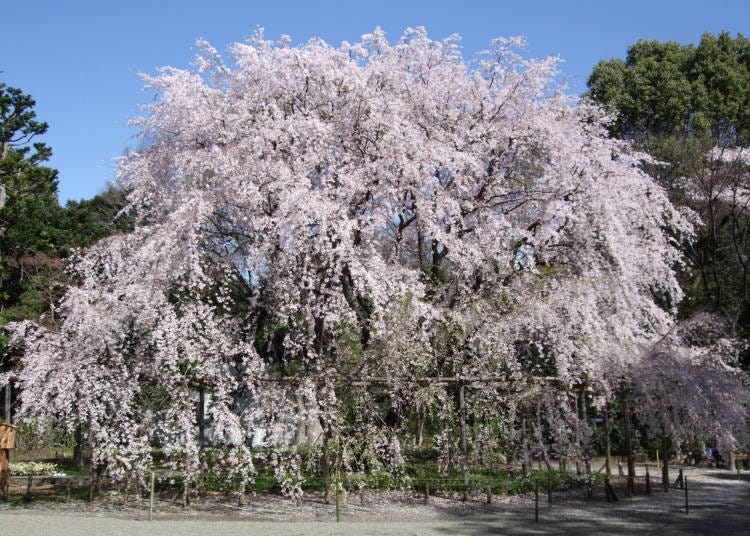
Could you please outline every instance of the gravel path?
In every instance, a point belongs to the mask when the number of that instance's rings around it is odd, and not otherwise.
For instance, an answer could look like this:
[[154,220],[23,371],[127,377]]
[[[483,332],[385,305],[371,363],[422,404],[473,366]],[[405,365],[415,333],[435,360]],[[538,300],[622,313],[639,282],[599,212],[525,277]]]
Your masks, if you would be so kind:
[[576,494],[554,496],[552,504],[547,504],[545,495],[540,506],[540,522],[534,522],[534,497],[498,497],[488,506],[479,495],[467,503],[446,498],[432,497],[429,505],[423,505],[421,496],[395,493],[368,496],[366,507],[359,506],[359,497],[352,497],[350,503],[341,508],[341,523],[335,523],[333,506],[323,504],[319,497],[311,497],[300,507],[277,497],[255,497],[244,508],[221,503],[184,510],[166,503],[160,503],[153,521],[149,522],[147,509],[126,507],[114,500],[94,504],[53,504],[42,502],[0,504],[0,527],[5,535],[79,535],[84,534],[137,536],[150,534],[169,535],[205,535],[218,536],[243,534],[306,535],[457,534],[638,534],[680,535],[685,534],[750,534],[750,476],[743,474],[741,479],[725,470],[685,468],[689,486],[690,512],[686,515],[684,494],[680,489],[666,493],[655,490],[650,496],[640,495],[614,503],[606,503],[601,496],[590,501]]

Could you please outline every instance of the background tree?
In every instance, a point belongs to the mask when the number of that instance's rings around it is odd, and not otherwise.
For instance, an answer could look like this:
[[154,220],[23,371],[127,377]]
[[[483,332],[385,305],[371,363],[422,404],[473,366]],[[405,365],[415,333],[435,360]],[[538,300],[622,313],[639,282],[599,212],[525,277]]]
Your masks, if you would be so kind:
[[748,184],[747,147],[750,141],[750,40],[740,34],[733,38],[727,32],[717,35],[705,34],[698,45],[681,45],[674,42],[640,41],[629,48],[625,60],[615,59],[599,62],[588,79],[589,96],[617,114],[609,132],[614,136],[630,140],[653,156],[656,160],[643,166],[666,188],[673,202],[694,212],[701,222],[696,239],[682,245],[688,264],[680,279],[688,295],[680,310],[683,317],[702,311],[716,311],[731,321],[737,334],[746,336],[750,327],[750,295],[748,291]]
[[[64,209],[60,207],[57,198],[57,171],[44,165],[51,155],[51,149],[37,139],[47,131],[47,124],[36,120],[34,99],[20,90],[0,83],[0,186],[2,201],[0,205],[0,329],[9,322],[30,319],[43,325],[54,326],[58,320],[53,307],[62,296],[69,282],[65,269],[67,259],[74,248],[85,248],[102,237],[132,228],[132,220],[119,212],[125,207],[124,191],[113,186],[90,200],[70,201]],[[7,346],[7,337],[3,329],[0,338],[0,371],[7,372],[13,367],[14,355]],[[2,417],[9,421],[12,402],[9,388],[2,401]]]
[[[0,324],[4,325],[9,321],[37,316],[46,310],[59,290],[54,280],[60,271],[60,264],[55,261],[58,252],[56,247],[60,210],[56,197],[57,172],[42,165],[49,157],[52,151],[44,144],[32,140],[46,132],[48,124],[36,121],[33,109],[35,101],[20,90],[0,83],[0,199],[0,311]],[[11,420],[11,392],[8,385],[3,398],[3,419]],[[4,351],[0,370],[6,372],[11,366],[10,356]],[[1,344],[4,350],[7,343],[4,339]]]

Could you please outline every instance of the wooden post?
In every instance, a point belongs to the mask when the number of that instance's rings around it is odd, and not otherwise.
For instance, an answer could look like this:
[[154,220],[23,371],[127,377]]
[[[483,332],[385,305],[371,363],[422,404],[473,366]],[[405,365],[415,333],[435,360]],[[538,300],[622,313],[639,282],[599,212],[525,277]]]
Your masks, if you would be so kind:
[[31,491],[33,482],[33,478],[30,474],[28,477],[27,488],[25,499],[26,501],[30,501],[31,499]]
[[459,414],[461,433],[462,463],[463,491],[463,500],[468,501],[468,488],[469,484],[468,471],[468,458],[466,434],[466,420],[465,409],[464,386],[462,383],[459,388]]
[[340,521],[340,501],[339,484],[337,480],[334,484],[335,484],[335,506],[336,522],[339,523]]
[[430,490],[429,484],[429,480],[425,480],[424,493],[424,503],[425,505],[429,504]]
[[10,450],[3,447],[0,451],[0,492],[3,497],[7,499],[8,490],[9,486],[9,471],[8,467],[9,463],[9,454]]
[[616,502],[619,500],[617,495],[611,483],[609,478],[605,477],[605,498],[607,502]]
[[[662,470],[662,486],[664,491],[668,493],[670,485],[669,479],[668,456],[668,451],[667,438],[666,433],[663,433],[661,438],[662,446],[662,454],[663,458],[661,472]],[[657,458],[658,460],[658,453]]]
[[488,504],[492,504],[492,489],[491,484],[489,481],[486,485],[487,503]]
[[64,502],[68,503],[70,502],[71,490],[71,481],[69,477],[66,481],[66,501]]
[[149,521],[152,521],[154,506],[154,502],[155,480],[155,472],[153,471],[151,472],[150,489],[149,514]]
[[198,438],[199,447],[203,450],[205,438],[205,392],[202,386],[199,390],[199,397],[197,411],[197,420],[199,437]]
[[528,474],[529,466],[528,448],[527,439],[527,435],[526,418],[525,413],[522,417],[521,427],[522,437],[523,458],[522,463],[522,473],[525,477]]
[[548,473],[547,478],[547,491],[548,503],[551,504],[552,502],[552,483],[551,474]]
[[583,472],[581,462],[581,455],[582,451],[581,442],[580,419],[581,419],[580,412],[579,401],[579,397],[578,393],[574,393],[575,415],[576,413],[575,427],[576,449],[577,449],[575,462],[576,464],[576,473],[578,477],[581,477]]
[[685,506],[686,514],[689,514],[689,506],[688,491],[688,487],[687,478],[683,477],[684,490],[685,494]]
[[88,498],[88,502],[93,502],[94,496],[94,471],[93,462],[91,462],[89,470],[89,481]]
[[609,413],[609,407],[608,402],[605,403],[604,418],[605,429],[606,445],[606,477],[608,480],[611,476],[611,440],[610,436]]
[[649,495],[651,494],[650,473],[649,470],[649,466],[650,465],[646,464],[646,472],[645,476],[646,480],[646,494]]
[[535,493],[535,522],[539,522],[539,484],[538,479],[535,479],[535,489],[534,487]]
[[327,429],[324,433],[323,442],[323,460],[324,468],[323,466],[324,478],[324,503],[329,505],[330,501],[329,497],[330,493],[330,472],[329,449],[329,435]]
[[625,437],[625,445],[627,453],[627,466],[628,470],[627,479],[627,485],[628,497],[632,496],[634,489],[634,484],[635,470],[632,443],[630,416],[630,404],[629,402],[630,394],[628,390],[625,394],[625,411],[624,415]]

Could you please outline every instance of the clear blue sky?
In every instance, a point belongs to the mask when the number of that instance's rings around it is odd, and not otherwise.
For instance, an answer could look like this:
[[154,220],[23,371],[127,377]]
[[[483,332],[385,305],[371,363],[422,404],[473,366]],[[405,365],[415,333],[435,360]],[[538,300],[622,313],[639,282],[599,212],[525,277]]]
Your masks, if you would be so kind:
[[353,42],[379,24],[393,41],[408,27],[425,26],[433,39],[460,33],[465,56],[487,48],[493,37],[523,35],[528,39],[528,57],[559,55],[565,60],[562,68],[573,92],[583,91],[588,74],[598,60],[625,56],[627,46],[641,38],[697,43],[704,31],[750,34],[750,0],[623,0],[612,2],[607,0],[425,1],[357,1],[207,0],[97,0],[0,0],[0,81],[28,92],[36,99],[38,118],[49,123],[49,133],[42,139],[52,147],[54,155],[50,165],[60,171],[59,201],[92,197],[113,177],[113,159],[135,144],[127,120],[139,114],[139,104],[147,103],[152,95],[142,91],[138,72],[153,74],[158,66],[188,67],[195,54],[193,44],[197,38],[205,38],[223,53],[230,43],[244,40],[260,25],[270,39],[288,33],[296,44],[317,36],[336,46],[343,40]]

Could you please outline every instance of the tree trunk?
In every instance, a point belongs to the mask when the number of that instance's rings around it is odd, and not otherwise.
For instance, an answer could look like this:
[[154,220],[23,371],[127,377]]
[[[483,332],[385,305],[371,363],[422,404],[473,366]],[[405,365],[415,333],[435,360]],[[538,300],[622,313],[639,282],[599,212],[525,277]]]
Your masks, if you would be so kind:
[[75,428],[74,433],[74,437],[75,443],[73,453],[73,463],[75,468],[81,471],[85,470],[87,463],[85,436],[82,425],[78,424]]
[[416,446],[421,447],[423,443],[423,436],[425,420],[425,411],[421,406],[417,413],[417,431]]
[[199,437],[198,438],[198,443],[201,450],[203,450],[205,439],[205,392],[202,387],[199,391],[199,397],[197,411],[197,420]]
[[307,416],[302,397],[299,392],[295,394],[295,398],[297,407],[297,423],[293,445],[301,445],[306,442]]

